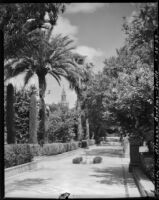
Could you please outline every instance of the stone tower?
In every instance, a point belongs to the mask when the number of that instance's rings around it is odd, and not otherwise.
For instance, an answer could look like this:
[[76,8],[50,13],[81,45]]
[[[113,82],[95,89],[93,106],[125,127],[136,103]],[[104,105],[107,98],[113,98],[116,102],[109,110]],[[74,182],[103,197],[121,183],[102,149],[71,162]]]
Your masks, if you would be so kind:
[[67,101],[66,98],[66,93],[64,87],[63,88],[61,96],[61,106],[63,107],[67,107],[68,109],[68,105],[69,106]]

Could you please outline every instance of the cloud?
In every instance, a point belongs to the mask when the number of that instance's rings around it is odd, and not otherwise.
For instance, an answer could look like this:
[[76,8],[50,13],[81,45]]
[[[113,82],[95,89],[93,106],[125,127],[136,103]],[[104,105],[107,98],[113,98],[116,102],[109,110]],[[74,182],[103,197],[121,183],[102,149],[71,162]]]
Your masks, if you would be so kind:
[[92,60],[96,57],[99,57],[104,55],[104,54],[100,49],[96,49],[92,47],[86,46],[78,46],[75,51],[76,52],[84,56],[87,56],[87,59],[91,61]]
[[73,51],[80,54],[84,56],[88,56],[86,58],[86,62],[91,62],[95,65],[93,70],[95,71],[93,72],[97,72],[101,70],[102,70],[102,69],[104,65],[103,64],[104,58],[105,60],[105,54],[102,50],[93,48],[94,47],[84,46],[79,46]]
[[96,10],[104,7],[105,6],[109,6],[109,3],[72,3],[66,7],[66,13],[72,14],[75,13],[92,13],[96,11]]
[[59,16],[57,22],[57,23],[53,30],[52,34],[55,35],[60,34],[64,35],[68,35],[69,37],[77,42],[77,39],[78,41],[76,34],[77,36],[78,31],[78,27],[74,25],[72,25],[70,21],[68,19],[61,16]]
[[137,16],[137,14],[138,14],[136,10],[134,10],[129,17],[126,18],[127,22],[130,23],[133,21],[135,16]]

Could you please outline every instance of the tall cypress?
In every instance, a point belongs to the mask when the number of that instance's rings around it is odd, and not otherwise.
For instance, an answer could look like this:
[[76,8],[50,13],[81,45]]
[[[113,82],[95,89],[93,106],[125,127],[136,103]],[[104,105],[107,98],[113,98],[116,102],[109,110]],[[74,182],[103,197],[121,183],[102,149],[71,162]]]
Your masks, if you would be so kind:
[[30,104],[29,117],[29,134],[30,138],[29,142],[32,143],[37,143],[37,102],[35,93],[32,93],[30,100]]
[[6,101],[7,99],[6,106],[6,120],[7,136],[7,142],[8,144],[12,144],[15,143],[15,134],[14,119],[15,121],[14,116],[14,99],[15,101],[14,96],[14,88],[12,84],[10,84],[12,83],[8,84],[7,89],[7,94]]

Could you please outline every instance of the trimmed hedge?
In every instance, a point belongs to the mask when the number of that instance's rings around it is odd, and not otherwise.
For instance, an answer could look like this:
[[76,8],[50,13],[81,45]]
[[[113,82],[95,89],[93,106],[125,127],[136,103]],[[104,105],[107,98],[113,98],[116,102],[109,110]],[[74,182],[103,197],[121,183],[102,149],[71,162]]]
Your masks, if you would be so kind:
[[95,144],[95,140],[93,139],[89,139],[88,142],[89,147],[90,145],[94,145]]
[[83,148],[87,148],[88,146],[88,140],[82,140],[81,143],[81,147]]
[[9,145],[5,145],[5,168],[6,168],[22,164],[29,162],[31,162],[33,157],[32,152],[31,154],[30,148],[28,144],[11,144]]
[[43,156],[43,155],[47,156],[51,155],[55,155],[66,152],[74,150],[79,148],[79,142],[72,142],[70,143],[56,143],[44,144],[43,148],[38,144],[15,144],[5,145],[5,168],[6,168],[22,164],[29,162],[31,162],[33,157],[36,156]]
[[102,162],[102,157],[95,157],[93,160],[93,164],[100,163]]
[[83,158],[81,157],[77,157],[73,159],[72,162],[74,164],[78,164],[82,162]]

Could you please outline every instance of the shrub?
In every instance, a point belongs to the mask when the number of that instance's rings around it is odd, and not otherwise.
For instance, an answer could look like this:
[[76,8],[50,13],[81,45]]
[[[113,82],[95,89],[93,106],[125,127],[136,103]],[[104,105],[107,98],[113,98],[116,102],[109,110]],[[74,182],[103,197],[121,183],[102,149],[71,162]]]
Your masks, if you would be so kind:
[[32,152],[31,154],[30,148],[28,144],[14,144],[10,145],[5,145],[5,168],[6,168],[22,164],[29,162],[31,162],[33,157]]
[[102,157],[95,157],[93,160],[93,164],[100,163],[102,162]]
[[87,148],[88,146],[88,141],[86,140],[82,140],[81,145],[82,148]]
[[30,150],[32,155],[34,156],[38,156],[42,155],[42,150],[39,144],[29,144]]
[[73,142],[71,143],[56,143],[44,144],[44,146],[42,150],[42,155],[54,155],[69,151],[74,150],[78,148],[78,142]]
[[74,164],[78,164],[82,162],[83,158],[81,157],[77,157],[73,159],[72,162]]
[[43,148],[41,148],[39,144],[15,144],[5,145],[5,168],[6,168],[22,164],[33,161],[32,160],[33,156],[48,155],[46,156],[52,155],[56,155],[65,152],[77,149],[78,147],[78,142],[74,142],[70,143],[58,143],[44,144]]
[[89,139],[88,142],[89,147],[90,145],[94,145],[95,144],[95,140],[93,139]]
[[154,166],[154,159],[150,153],[148,152],[144,152],[146,153],[140,154],[141,168],[143,171],[147,176],[148,177],[150,178],[153,183],[155,180],[154,169],[155,171]]

